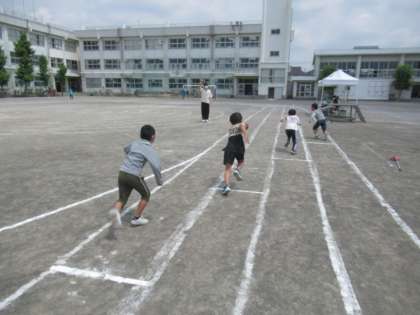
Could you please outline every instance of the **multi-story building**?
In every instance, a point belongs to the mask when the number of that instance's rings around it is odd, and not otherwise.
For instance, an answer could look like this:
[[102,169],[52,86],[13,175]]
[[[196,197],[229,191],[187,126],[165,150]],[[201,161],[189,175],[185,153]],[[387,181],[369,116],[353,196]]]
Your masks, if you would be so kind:
[[80,56],[82,85],[84,91],[110,90],[114,92],[131,93],[138,91],[151,92],[180,91],[184,85],[195,85],[205,79],[209,84],[216,85],[218,95],[247,96],[259,95],[278,98],[285,97],[286,91],[291,35],[291,0],[263,0],[263,21],[256,23],[221,23],[210,25],[130,27],[112,28],[99,28],[74,31],[80,42]]
[[[5,67],[11,74],[9,82],[9,89],[13,90],[23,85],[15,76],[18,60],[14,53],[14,44],[23,32],[27,33],[28,38],[31,43],[32,48],[35,52],[34,57],[34,69],[35,75],[39,70],[37,64],[39,56],[43,55],[47,57],[49,64],[49,70],[51,74],[52,85],[54,83],[54,76],[58,69],[59,64],[64,63],[67,68],[68,83],[74,90],[79,90],[80,85],[79,56],[78,50],[79,40],[73,33],[60,27],[54,26],[23,18],[3,13],[0,13],[0,44],[7,57],[7,62]],[[35,79],[32,83],[32,88],[43,85],[40,81]]]

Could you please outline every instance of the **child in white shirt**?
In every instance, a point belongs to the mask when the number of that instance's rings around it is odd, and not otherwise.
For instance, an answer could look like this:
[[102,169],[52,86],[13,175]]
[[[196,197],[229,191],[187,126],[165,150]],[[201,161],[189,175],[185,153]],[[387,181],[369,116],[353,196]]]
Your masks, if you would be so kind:
[[292,145],[291,154],[296,154],[297,141],[296,140],[296,135],[298,128],[298,126],[302,124],[301,123],[299,118],[296,114],[296,110],[291,108],[288,112],[288,116],[286,118],[286,125],[285,130],[287,138],[287,141],[285,145],[284,145],[286,149],[290,144],[290,140],[292,140]]

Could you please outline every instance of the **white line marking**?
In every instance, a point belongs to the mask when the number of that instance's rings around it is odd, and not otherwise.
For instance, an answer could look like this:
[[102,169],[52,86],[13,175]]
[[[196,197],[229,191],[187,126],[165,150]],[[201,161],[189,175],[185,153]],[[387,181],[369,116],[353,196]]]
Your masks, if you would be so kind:
[[[248,300],[250,285],[253,275],[253,271],[255,259],[255,253],[265,216],[266,209],[266,205],[270,192],[272,176],[273,176],[275,164],[273,159],[275,154],[278,141],[280,135],[282,122],[280,121],[277,127],[277,131],[273,142],[272,151],[269,167],[267,168],[267,172],[264,180],[263,193],[259,203],[259,206],[256,218],[256,224],[252,234],[246,257],[242,274],[242,279],[237,294],[234,308],[232,313],[235,315],[239,315],[243,313],[245,307]],[[284,108],[281,115],[282,117],[284,113]]]
[[70,267],[66,266],[58,265],[53,265],[50,269],[51,273],[60,273],[77,277],[84,278],[98,279],[101,280],[110,281],[122,284],[126,284],[135,286],[146,287],[150,285],[150,282],[142,280],[130,278],[123,277],[105,273],[89,270]]
[[362,172],[358,167],[348,156],[341,148],[331,136],[328,136],[330,141],[335,147],[341,156],[359,177],[366,186],[373,194],[381,205],[384,207],[401,229],[405,232],[418,248],[420,248],[420,242],[419,238],[415,233],[404,220],[400,217],[398,213],[385,199],[378,190],[373,184]]
[[304,159],[292,158],[288,158],[274,157],[273,160],[278,160],[291,161],[306,162],[313,162],[310,160]]
[[[361,309],[358,301],[352,286],[351,280],[346,269],[340,250],[335,240],[333,231],[330,225],[322,195],[319,173],[315,163],[310,163],[309,167],[316,193],[316,197],[321,216],[325,241],[326,241],[329,253],[330,260],[338,282],[340,287],[340,291],[346,312],[349,315],[362,314]],[[306,159],[309,160],[313,160],[301,128],[298,129],[301,136]]]
[[322,145],[332,145],[332,143],[326,142],[308,142],[308,141],[305,143],[310,144],[316,144],[319,145],[317,144]]
[[[5,308],[11,303],[16,300],[52,272],[48,270],[21,287],[14,293],[2,301],[0,303],[0,311]],[[108,222],[100,228],[88,236],[83,242],[78,245],[72,250],[58,259],[55,264],[62,265],[66,264],[67,260],[72,256],[78,252],[86,245],[93,240],[104,231],[110,227],[112,223]],[[185,170],[199,160],[202,156],[202,154],[199,158],[195,158],[192,160],[190,162],[184,169]],[[167,180],[166,184],[164,182],[164,186],[167,185],[173,180],[173,178],[178,176],[182,173],[178,172],[171,179]],[[261,109],[255,113],[250,116],[247,120],[251,119],[253,117],[263,111],[265,109]],[[163,186],[158,186],[151,192],[153,193],[159,190]],[[228,135],[224,135],[214,143],[218,143]],[[125,213],[128,212],[128,207],[125,211]]]
[[[194,225],[199,218],[203,213],[213,198],[217,190],[215,189],[219,184],[214,187],[210,187],[197,206],[187,214],[183,222],[179,224],[171,235],[165,242],[159,251],[155,256],[152,262],[151,272],[144,278],[150,279],[151,285],[142,291],[140,295],[133,291],[124,299],[122,300],[117,308],[116,314],[126,315],[138,313],[138,309],[151,293],[155,285],[159,280],[165,271],[172,259],[178,251],[187,235],[187,233]],[[266,122],[271,114],[271,111],[261,122],[252,135],[250,139],[250,145],[251,145],[260,129]],[[223,179],[220,175],[219,182]]]
[[[236,189],[232,189],[231,192],[245,193],[254,194],[263,194],[263,192],[257,191],[244,190]],[[215,188],[212,188],[218,191],[223,191],[223,188],[219,187]]]

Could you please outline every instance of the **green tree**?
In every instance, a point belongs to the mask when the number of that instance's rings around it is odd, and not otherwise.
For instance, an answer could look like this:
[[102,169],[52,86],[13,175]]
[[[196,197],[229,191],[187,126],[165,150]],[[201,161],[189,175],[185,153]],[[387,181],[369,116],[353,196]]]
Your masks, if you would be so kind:
[[7,85],[9,80],[10,75],[4,67],[6,63],[7,59],[2,48],[0,46],[0,85],[1,89],[3,89],[4,85]]
[[394,87],[398,92],[398,99],[400,99],[402,91],[410,88],[412,81],[413,71],[410,65],[404,64],[403,65],[399,65],[396,70],[394,75],[394,79],[393,83]]
[[38,76],[39,80],[43,82],[44,86],[48,86],[50,76],[48,72],[48,61],[46,57],[42,55],[42,56],[39,57],[39,72]]
[[67,78],[66,77],[67,69],[65,65],[64,64],[60,64],[59,67],[56,77],[56,80],[60,83],[62,92],[65,92],[65,86]]
[[321,68],[318,80],[322,80],[323,79],[331,74],[336,71],[336,68],[332,65],[326,65]]
[[19,58],[19,62],[18,67],[16,71],[16,77],[20,80],[24,82],[25,88],[25,93],[29,84],[34,80],[33,69],[33,61],[34,51],[31,47],[31,43],[28,41],[26,33],[22,33],[19,39],[15,44],[15,55]]

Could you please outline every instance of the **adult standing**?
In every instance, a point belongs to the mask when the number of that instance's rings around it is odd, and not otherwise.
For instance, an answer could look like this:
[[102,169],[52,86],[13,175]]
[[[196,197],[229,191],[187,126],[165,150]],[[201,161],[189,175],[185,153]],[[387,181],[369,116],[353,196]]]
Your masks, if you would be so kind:
[[208,86],[207,82],[200,81],[201,102],[201,106],[202,122],[208,122],[209,118],[210,108],[210,103],[213,96],[211,91]]

